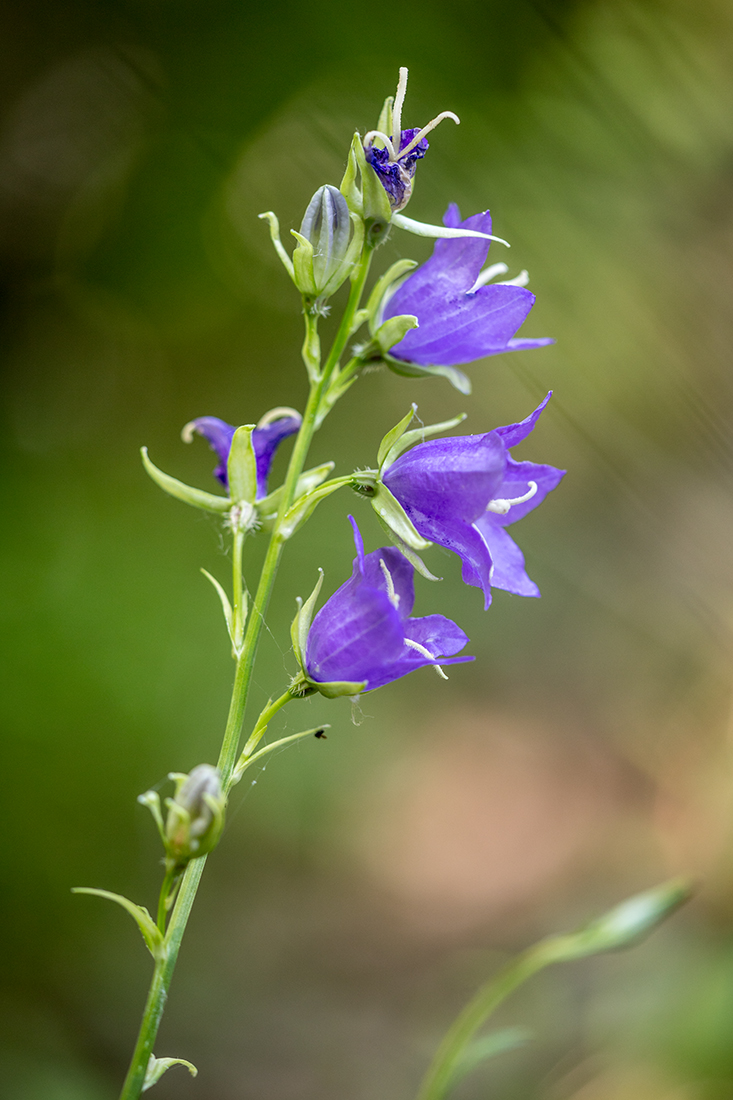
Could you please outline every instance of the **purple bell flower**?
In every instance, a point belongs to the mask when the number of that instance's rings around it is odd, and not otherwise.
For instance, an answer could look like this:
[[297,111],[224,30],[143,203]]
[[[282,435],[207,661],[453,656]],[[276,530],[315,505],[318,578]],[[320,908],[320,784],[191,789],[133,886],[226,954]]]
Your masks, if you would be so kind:
[[[382,313],[383,320],[400,315],[415,315],[420,326],[409,332],[390,352],[390,357],[410,368],[450,367],[507,351],[532,349],[552,343],[550,338],[531,339],[515,338],[515,334],[531,310],[536,297],[523,286],[510,283],[487,283],[481,274],[491,242],[477,236],[437,240],[432,257],[403,282],[387,301]],[[488,211],[474,215],[463,221],[456,204],[450,204],[443,220],[446,227],[476,230],[491,234],[491,218]],[[484,275],[507,272],[503,264],[488,270]]]
[[529,435],[550,398],[550,392],[536,410],[520,423],[498,428],[485,434],[429,440],[416,446],[395,460],[382,476],[383,483],[398,500],[421,536],[457,553],[462,561],[463,582],[483,589],[486,608],[491,603],[491,587],[497,587],[518,595],[539,596],[540,591],[526,573],[523,554],[506,531],[506,527],[520,519],[537,506],[560,481],[565,472],[551,466],[513,460],[508,450]]
[[[252,443],[255,453],[257,473],[257,501],[267,496],[267,483],[270,469],[277,449],[282,442],[300,429],[302,418],[294,409],[277,410],[265,415],[252,433]],[[227,466],[232,440],[237,428],[216,417],[204,416],[191,421],[183,430],[183,438],[190,443],[194,432],[206,438],[220,461],[213,473],[228,490]]]
[[335,592],[316,615],[309,630],[305,652],[305,672],[309,679],[318,683],[341,681],[365,683],[365,690],[373,690],[424,666],[471,661],[474,657],[454,657],[470,640],[454,622],[439,614],[416,618],[409,618],[414,602],[414,569],[404,556],[394,548],[382,548],[365,555],[361,536],[353,516],[349,518],[353,528],[357,554],[351,578]]

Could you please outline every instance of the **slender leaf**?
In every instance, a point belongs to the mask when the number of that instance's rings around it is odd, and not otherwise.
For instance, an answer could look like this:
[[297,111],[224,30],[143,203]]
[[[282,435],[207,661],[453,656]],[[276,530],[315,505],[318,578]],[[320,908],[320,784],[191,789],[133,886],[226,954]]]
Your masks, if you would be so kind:
[[228,498],[209,493],[187,485],[157,468],[148,457],[147,447],[142,447],[141,454],[144,467],[149,475],[166,493],[179,500],[198,508],[219,514],[229,511],[232,506],[232,501]]
[[154,958],[159,957],[163,946],[163,938],[162,934],[152,919],[147,909],[132,902],[124,896],[101,889],[91,888],[73,888],[72,893],[93,895],[113,901],[122,907],[133,917],[139,928],[147,947]]

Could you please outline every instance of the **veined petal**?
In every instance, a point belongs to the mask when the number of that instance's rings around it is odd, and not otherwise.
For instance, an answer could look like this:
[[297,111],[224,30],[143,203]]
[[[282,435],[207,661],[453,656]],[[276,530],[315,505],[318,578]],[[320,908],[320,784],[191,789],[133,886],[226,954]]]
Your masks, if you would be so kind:
[[495,429],[502,438],[507,448],[511,448],[526,438],[531,432],[536,424],[539,417],[546,407],[552,395],[552,391],[549,391],[544,399],[529,416],[520,422]]
[[441,659],[453,657],[469,642],[469,638],[461,628],[451,620],[439,613],[427,616],[411,619],[405,626],[405,637],[416,642]]
[[491,585],[517,595],[532,597],[540,597],[540,590],[526,573],[523,553],[498,521],[499,517],[488,513],[477,522],[476,526],[480,531],[489,549],[493,564],[491,579]]

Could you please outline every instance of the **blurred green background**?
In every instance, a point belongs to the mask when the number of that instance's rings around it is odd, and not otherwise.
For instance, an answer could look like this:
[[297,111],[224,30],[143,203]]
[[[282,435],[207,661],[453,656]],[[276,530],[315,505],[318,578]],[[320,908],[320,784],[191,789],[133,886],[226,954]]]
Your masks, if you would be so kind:
[[[112,1100],[125,1071],[148,981],[150,965],[132,921],[110,904],[69,894],[71,885],[104,886],[152,906],[159,876],[157,839],[136,794],[218,753],[232,671],[216,601],[198,567],[228,578],[221,531],[213,520],[164,497],[143,474],[136,451],[144,443],[162,468],[213,490],[206,445],[182,446],[179,428],[197,414],[252,422],[273,404],[304,405],[299,306],[256,213],[274,208],[288,230],[321,182],[338,183],[352,130],[371,128],[402,64],[411,67],[407,126],[452,108],[463,125],[441,127],[418,174],[410,216],[434,222],[453,199],[466,215],[491,206],[496,232],[512,241],[511,264],[528,268],[538,300],[523,332],[556,337],[555,347],[476,363],[470,401],[446,385],[373,372],[352,389],[314,443],[314,460],[336,459],[340,473],[372,463],[377,441],[415,399],[426,423],[467,409],[473,433],[524,417],[550,387],[556,397],[520,455],[569,469],[561,488],[515,530],[542,600],[498,594],[488,614],[451,557],[432,551],[441,586],[418,581],[418,614],[442,609],[467,629],[477,661],[440,682],[427,669],[364,699],[353,717],[348,701],[300,703],[272,732],[331,721],[329,736],[273,757],[251,786],[237,788],[225,840],[208,866],[155,1052],[190,1058],[201,1070],[196,1083],[175,1068],[155,1088],[160,1100],[399,1100],[412,1096],[431,1052],[456,1010],[510,952],[681,870],[700,881],[697,899],[643,947],[540,976],[502,1011],[501,1022],[531,1026],[536,1038],[463,1082],[456,1100],[727,1100],[733,1093],[733,765],[730,716],[733,595],[732,475],[733,13],[727,0],[427,0],[348,7],[333,0],[62,0],[25,0],[2,10],[0,177],[3,403],[2,929],[3,963],[0,1094],[10,1100]],[[349,574],[352,546],[344,509],[354,509],[371,550],[383,540],[368,506],[336,495],[288,548],[255,682],[258,705],[295,670],[287,629],[297,595],[307,594],[321,565],[331,591]],[[431,246],[395,231],[378,256],[377,271],[404,254],[423,260]],[[263,554],[261,537],[246,552],[250,578]]]

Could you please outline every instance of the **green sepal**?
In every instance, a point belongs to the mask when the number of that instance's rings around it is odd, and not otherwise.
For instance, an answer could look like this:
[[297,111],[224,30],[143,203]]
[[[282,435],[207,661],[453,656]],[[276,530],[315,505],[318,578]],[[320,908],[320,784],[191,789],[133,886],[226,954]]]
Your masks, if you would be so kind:
[[[306,471],[300,476],[296,485],[295,496],[296,501],[303,495],[313,490],[325,480],[335,467],[335,462],[329,462],[313,468]],[[267,496],[256,502],[256,508],[264,524],[272,522],[277,515],[284,487],[280,486]]]
[[383,483],[377,483],[374,495],[369,498],[371,504],[378,516],[397,537],[411,548],[418,551],[426,549],[433,544],[429,541],[420,536],[411,520],[400,503]]
[[436,365],[424,366],[400,360],[388,355],[384,355],[384,363],[395,373],[407,377],[416,378],[439,377],[445,377],[454,388],[467,397],[472,391],[472,383],[466,374],[456,367],[452,366],[440,366]]
[[[380,114],[376,129],[387,135],[391,135],[393,131],[393,114],[394,96],[388,96],[385,100]],[[397,139],[399,142],[399,135]]]
[[278,527],[278,532],[283,539],[289,539],[310,517],[319,503],[343,486],[351,484],[351,477],[341,477],[325,483],[318,488],[304,495],[288,509]]
[[532,1037],[532,1032],[528,1029],[520,1027],[509,1027],[491,1033],[476,1040],[467,1048],[454,1068],[448,1089],[452,1089],[466,1076],[482,1063],[500,1054],[516,1049],[529,1041]]
[[365,690],[367,681],[359,682],[348,682],[344,681],[326,682],[320,682],[309,680],[309,683],[321,694],[327,698],[336,698],[344,696],[356,696]]
[[440,582],[442,578],[435,576],[428,568],[420,556],[405,542],[395,533],[381,516],[377,513],[377,519],[387,535],[394,545],[413,566],[416,571],[427,580],[435,582]]
[[417,317],[413,315],[397,315],[383,322],[376,331],[373,338],[383,356],[402,340],[408,332],[419,327],[419,323]]
[[345,199],[350,210],[359,216],[363,213],[362,195],[357,183],[358,165],[355,149],[361,147],[361,138],[357,131],[354,135],[349,151],[345,172],[339,188]]
[[388,269],[376,282],[370,294],[365,308],[370,320],[370,330],[374,335],[374,331],[378,326],[378,316],[385,293],[397,282],[418,266],[417,261],[409,259],[401,259],[392,264]]
[[144,468],[153,481],[168,494],[175,498],[200,509],[219,514],[231,510],[232,502],[229,498],[209,493],[192,487],[165,473],[156,467],[149,458],[146,447],[141,447],[141,454]]
[[401,438],[404,434],[417,411],[417,405],[413,403],[410,410],[403,419],[384,436],[379,446],[377,458],[378,467],[381,469],[391,450]]
[[271,211],[267,211],[258,215],[259,219],[268,220],[271,239],[278,255],[291,278],[294,280],[294,268],[293,263],[283,246],[280,237],[279,222],[275,213]]
[[257,489],[257,475],[256,458],[252,441],[252,434],[255,429],[255,425],[245,425],[237,428],[232,439],[227,465],[227,475],[230,494],[232,501],[237,504],[244,503],[253,505],[256,497]]
[[146,1091],[156,1083],[163,1075],[166,1071],[174,1065],[183,1065],[188,1069],[192,1077],[196,1077],[198,1073],[197,1068],[190,1062],[184,1059],[178,1058],[157,1058],[151,1054],[148,1064],[142,1089],[143,1092]]
[[137,801],[140,804],[148,808],[155,822],[164,845],[166,841],[164,824],[161,810],[160,797],[157,791],[149,790],[138,796]]
[[[395,440],[380,462],[380,472],[382,473],[407,449],[415,444],[419,444],[426,439],[458,426],[466,419],[467,414],[463,413],[447,421],[401,433]],[[418,408],[414,404],[413,409]]]
[[323,570],[319,569],[319,578],[311,594],[304,603],[299,596],[297,601],[298,609],[291,625],[291,638],[295,655],[301,668],[304,669],[304,663],[307,638],[314,613],[315,607],[324,579]]
[[127,911],[137,923],[146,945],[154,959],[162,958],[164,951],[164,941],[162,933],[152,919],[147,909],[132,902],[124,896],[101,889],[81,887],[83,888],[72,888],[72,893],[89,895],[101,897],[115,902]]
[[387,193],[377,174],[367,160],[360,135],[355,135],[353,146],[361,177],[363,208],[362,216],[366,224],[383,223],[386,227],[392,219],[392,211]]
[[319,291],[315,283],[313,264],[313,246],[308,239],[295,230],[290,230],[291,234],[298,242],[293,255],[293,266],[294,270],[293,279],[299,290],[304,294],[311,297],[316,297]]

